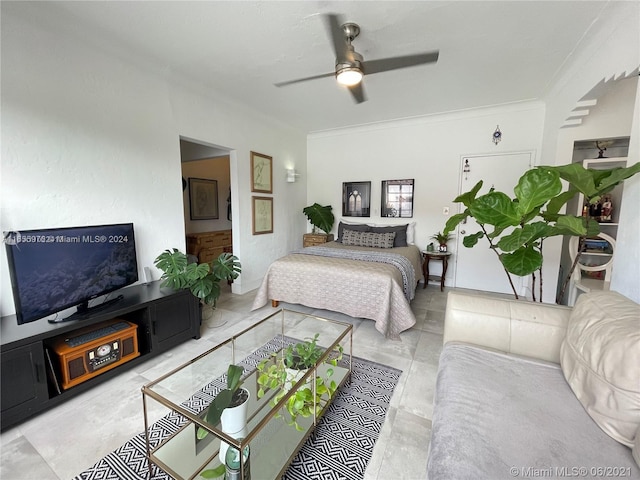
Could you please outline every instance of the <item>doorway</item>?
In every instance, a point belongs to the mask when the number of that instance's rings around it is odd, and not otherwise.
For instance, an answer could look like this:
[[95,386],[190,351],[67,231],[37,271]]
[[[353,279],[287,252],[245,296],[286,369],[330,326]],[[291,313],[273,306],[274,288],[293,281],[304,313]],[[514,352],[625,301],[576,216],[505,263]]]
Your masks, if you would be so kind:
[[[502,265],[496,255],[489,247],[486,239],[480,239],[477,245],[472,248],[468,248],[463,245],[464,236],[481,231],[479,226],[471,216],[465,223],[461,223],[457,228],[456,243],[456,252],[455,287],[509,294],[513,293]],[[460,194],[470,191],[479,181],[483,181],[482,189],[478,192],[478,196],[488,193],[493,186],[497,191],[501,191],[513,198],[513,190],[522,174],[532,167],[533,159],[532,152],[476,156],[465,156],[461,158]],[[525,282],[524,277],[512,276],[514,286],[519,295],[524,294]],[[460,212],[464,211],[464,206],[460,203]]]
[[232,229],[231,195],[230,150],[226,148],[201,142],[180,138],[180,145],[184,215],[185,231],[186,235],[217,231],[227,231]]

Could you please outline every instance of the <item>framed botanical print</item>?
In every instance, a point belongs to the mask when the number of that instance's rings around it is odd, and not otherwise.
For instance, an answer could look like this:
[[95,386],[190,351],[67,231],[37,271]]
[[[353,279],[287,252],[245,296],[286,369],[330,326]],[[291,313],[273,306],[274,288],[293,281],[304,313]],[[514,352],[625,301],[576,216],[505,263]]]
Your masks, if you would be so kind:
[[381,217],[409,218],[413,217],[413,203],[414,183],[414,179],[405,179],[403,180],[390,180],[382,181],[381,192],[382,192],[381,205]]
[[260,197],[254,196],[252,199],[252,231],[253,235],[273,233],[273,197]]
[[371,183],[370,181],[366,182],[343,182],[343,203],[342,214],[343,216],[366,217],[370,217],[370,205]]
[[273,170],[272,157],[251,151],[251,192],[273,193],[272,180],[272,174]]
[[218,195],[217,180],[194,178],[189,178],[189,193],[190,215],[191,220],[206,220],[219,218],[218,207]]

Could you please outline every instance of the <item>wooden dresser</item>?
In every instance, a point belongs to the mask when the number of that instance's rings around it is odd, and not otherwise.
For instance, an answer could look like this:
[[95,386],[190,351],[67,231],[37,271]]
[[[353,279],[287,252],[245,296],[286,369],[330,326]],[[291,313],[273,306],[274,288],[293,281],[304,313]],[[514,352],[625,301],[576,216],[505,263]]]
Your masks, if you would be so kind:
[[303,235],[303,247],[306,247],[320,245],[334,240],[334,234],[316,234],[310,233]]
[[197,256],[199,263],[209,263],[217,258],[223,252],[233,253],[232,244],[232,230],[217,231],[189,234],[186,236],[187,242],[187,253]]

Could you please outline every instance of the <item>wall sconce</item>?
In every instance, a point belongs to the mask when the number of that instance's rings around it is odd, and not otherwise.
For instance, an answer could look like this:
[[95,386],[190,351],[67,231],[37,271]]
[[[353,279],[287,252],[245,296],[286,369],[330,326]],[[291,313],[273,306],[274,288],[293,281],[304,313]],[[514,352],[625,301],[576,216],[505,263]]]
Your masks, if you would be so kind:
[[295,169],[287,169],[287,178],[286,176],[287,182],[292,183],[296,182],[296,178],[300,176],[300,174],[296,173]]

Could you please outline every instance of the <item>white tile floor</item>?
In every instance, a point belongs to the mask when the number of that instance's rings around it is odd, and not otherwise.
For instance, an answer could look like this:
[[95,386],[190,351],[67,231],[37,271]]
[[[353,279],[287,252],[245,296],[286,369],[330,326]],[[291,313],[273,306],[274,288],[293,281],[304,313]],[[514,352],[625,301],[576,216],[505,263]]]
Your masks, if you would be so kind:
[[[1,480],[68,480],[79,473],[144,429],[140,386],[205,351],[275,310],[269,305],[255,311],[250,311],[255,292],[237,296],[227,291],[220,298],[215,314],[228,322],[222,327],[210,328],[211,321],[202,324],[202,339],[187,342],[156,358],[150,360],[95,388],[2,433],[0,475]],[[415,327],[401,334],[401,342],[388,340],[375,330],[373,321],[356,319],[332,312],[313,310],[297,305],[280,304],[284,307],[354,323],[354,355],[401,369],[403,373],[392,398],[387,418],[364,478],[385,480],[391,478],[420,479],[425,477],[428,444],[430,436],[433,396],[438,359],[442,346],[444,313],[447,289],[442,294],[434,284],[423,290],[421,284],[411,305],[418,321]]]

